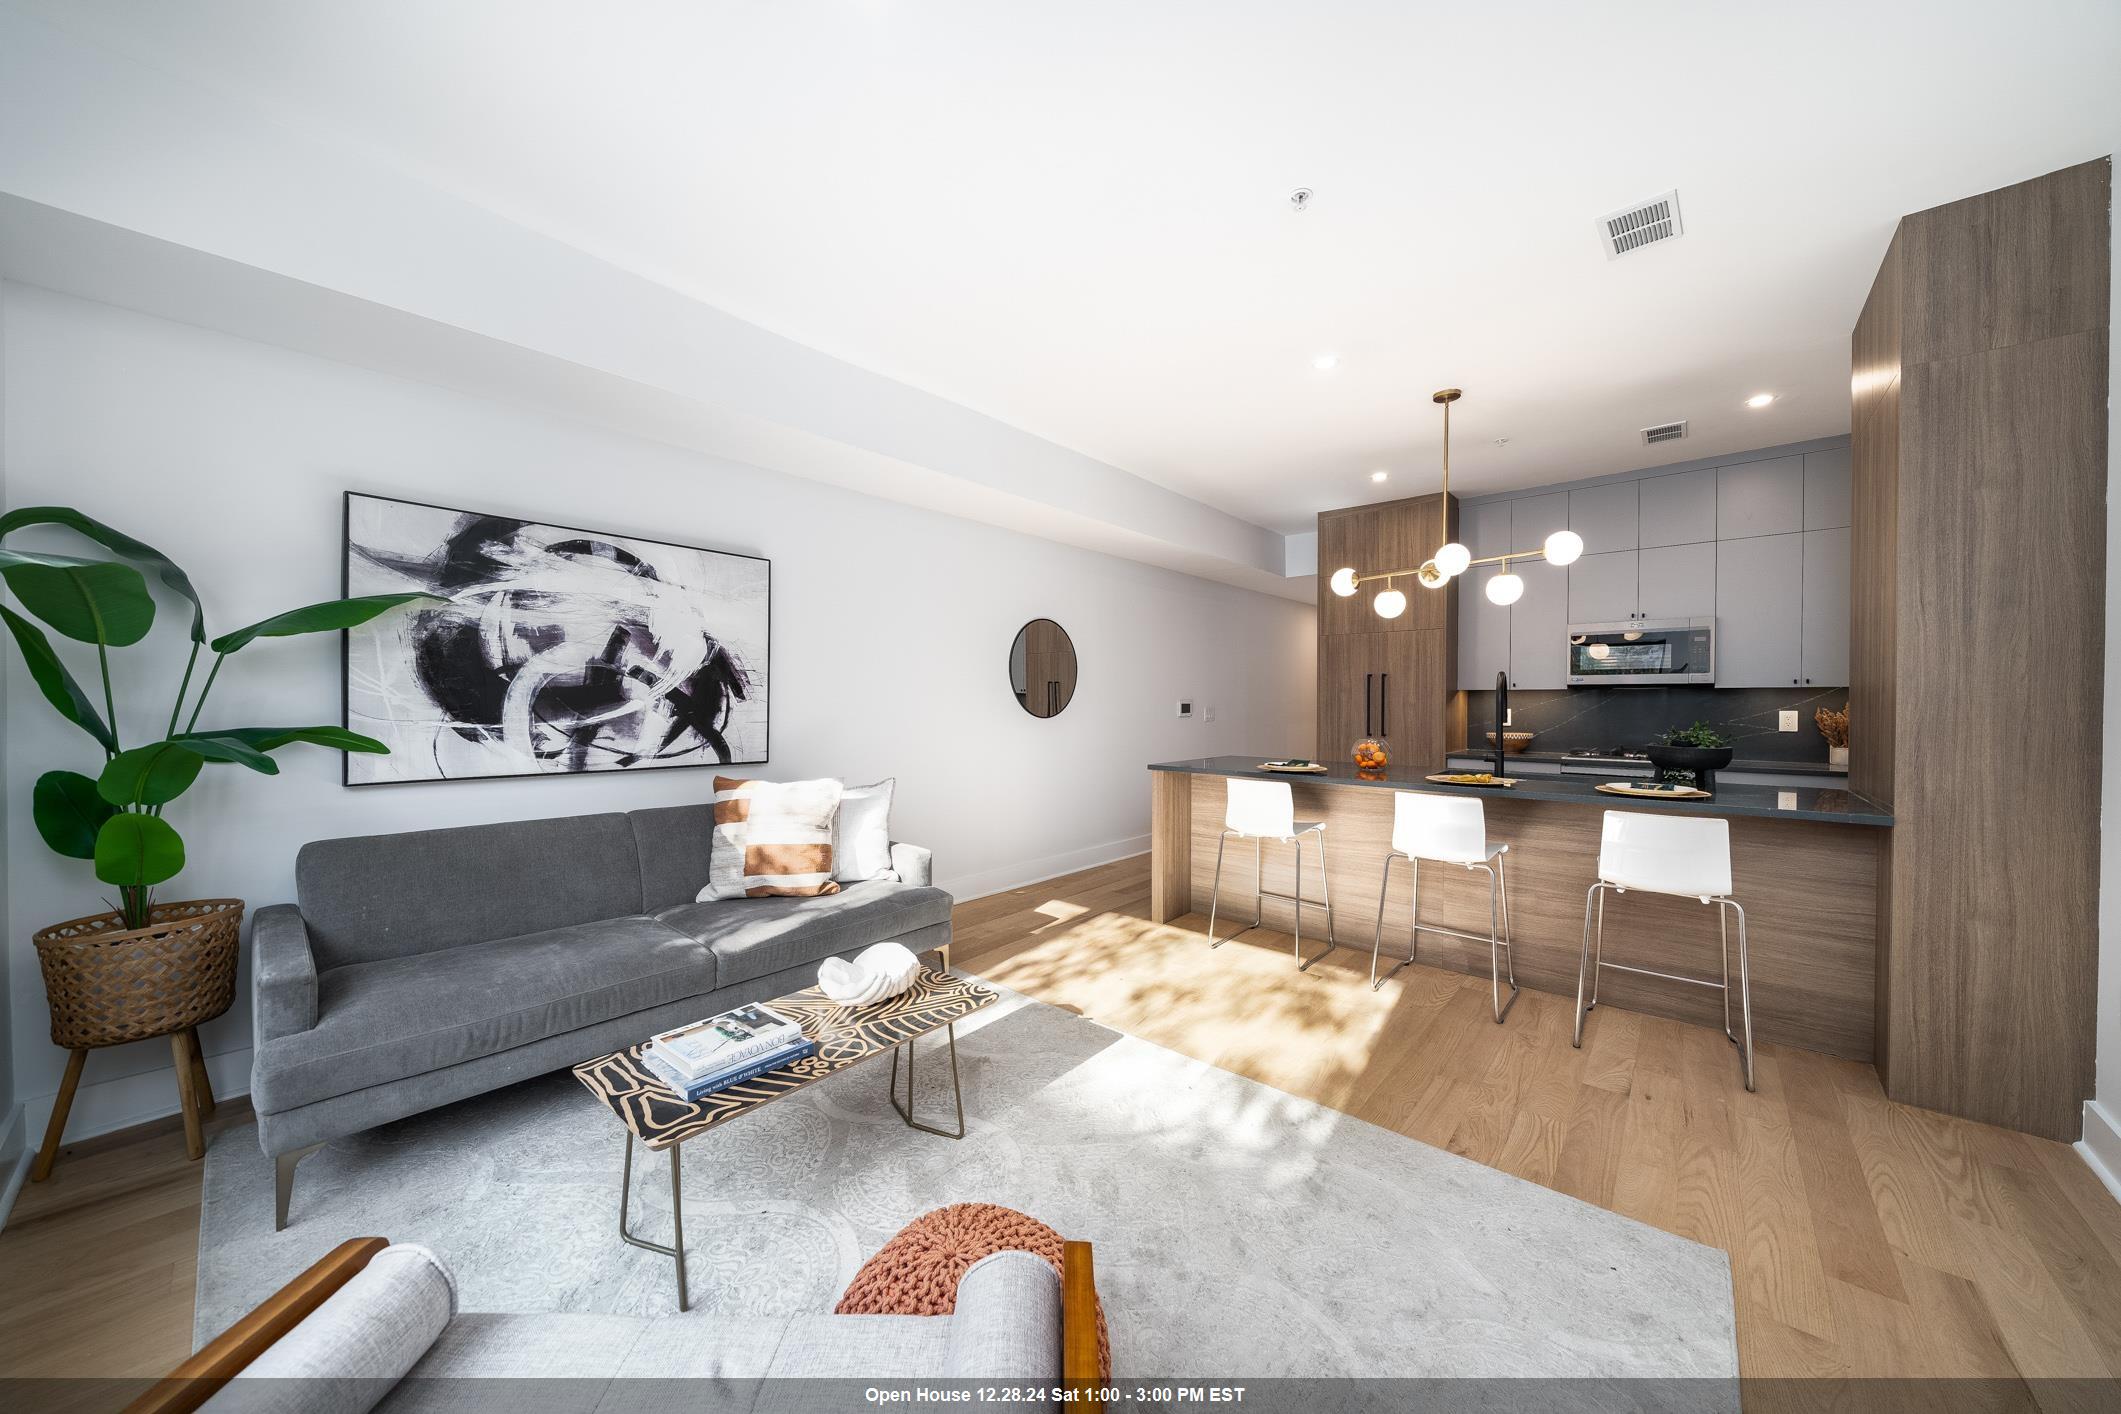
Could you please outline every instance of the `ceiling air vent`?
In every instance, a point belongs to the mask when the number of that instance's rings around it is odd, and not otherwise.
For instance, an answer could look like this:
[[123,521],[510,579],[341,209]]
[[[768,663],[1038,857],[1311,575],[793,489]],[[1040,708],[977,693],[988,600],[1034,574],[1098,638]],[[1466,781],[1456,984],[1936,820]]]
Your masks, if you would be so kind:
[[1687,423],[1684,419],[1674,422],[1643,428],[1641,434],[1645,443],[1652,445],[1681,439],[1686,435]]
[[1609,259],[1614,259],[1647,245],[1678,237],[1684,233],[1675,189],[1628,208],[1608,214],[1599,220],[1600,233]]

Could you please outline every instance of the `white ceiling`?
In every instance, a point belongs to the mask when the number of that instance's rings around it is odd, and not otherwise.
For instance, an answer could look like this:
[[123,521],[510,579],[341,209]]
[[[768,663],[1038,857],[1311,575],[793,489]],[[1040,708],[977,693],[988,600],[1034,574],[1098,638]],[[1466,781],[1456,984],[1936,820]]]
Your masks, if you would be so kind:
[[[1318,509],[1434,489],[1440,427],[1430,389],[1464,386],[1454,417],[1454,488],[1473,495],[1847,431],[1847,334],[1898,215],[2111,152],[2121,131],[2121,4],[1945,3],[1498,5],[825,0],[804,4],[486,0],[7,0],[67,30],[267,107],[277,120],[359,144],[450,192],[803,343],[915,385],[1279,531],[1303,530]],[[1685,238],[1608,263],[1594,218],[1676,186]],[[1690,439],[1649,450],[1636,428],[1690,418]],[[1301,216],[1285,200],[1300,184],[1318,193]],[[1780,400],[1757,413],[1741,400],[1766,389]]]

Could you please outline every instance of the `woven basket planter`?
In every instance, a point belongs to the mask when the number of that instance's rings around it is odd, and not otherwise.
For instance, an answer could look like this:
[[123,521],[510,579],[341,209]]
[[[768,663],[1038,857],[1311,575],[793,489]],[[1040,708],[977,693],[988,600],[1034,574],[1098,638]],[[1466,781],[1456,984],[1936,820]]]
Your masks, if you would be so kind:
[[69,1050],[110,1046],[189,1030],[225,1012],[233,1004],[243,903],[231,898],[162,904],[151,908],[149,926],[123,930],[121,914],[112,912],[55,925],[33,936],[49,1000],[52,1042]]

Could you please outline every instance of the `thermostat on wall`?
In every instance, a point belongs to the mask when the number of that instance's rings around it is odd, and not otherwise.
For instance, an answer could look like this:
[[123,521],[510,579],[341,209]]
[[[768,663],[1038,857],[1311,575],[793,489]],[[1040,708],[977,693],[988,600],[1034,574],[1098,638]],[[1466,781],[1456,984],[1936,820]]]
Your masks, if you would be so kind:
[[1176,715],[1180,718],[1191,718],[1194,714],[1194,706],[1190,700],[1180,700],[1177,704],[1177,711]]

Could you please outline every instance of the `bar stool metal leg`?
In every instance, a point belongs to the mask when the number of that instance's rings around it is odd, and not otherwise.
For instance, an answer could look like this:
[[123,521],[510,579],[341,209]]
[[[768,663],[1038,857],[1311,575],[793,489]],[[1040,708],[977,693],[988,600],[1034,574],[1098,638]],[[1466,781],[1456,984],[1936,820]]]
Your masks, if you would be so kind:
[[[1317,831],[1308,831],[1317,843],[1321,884],[1321,899],[1315,904],[1303,899],[1301,885],[1303,852],[1301,835],[1293,841],[1296,854],[1296,879],[1293,902],[1296,929],[1292,943],[1293,952],[1299,971],[1307,971],[1309,967],[1331,953],[1337,946],[1337,929],[1330,899],[1330,886],[1324,850],[1324,835]],[[1301,946],[1301,921],[1302,911],[1305,906],[1322,907],[1328,916],[1327,947],[1309,959],[1303,958]]]
[[1502,1001],[1501,963],[1499,952],[1503,945],[1498,930],[1498,920],[1506,920],[1506,912],[1498,914],[1498,897],[1501,891],[1500,859],[1495,865],[1484,864],[1467,867],[1482,869],[1490,875],[1490,928],[1489,937],[1491,972],[1491,1003],[1496,1023],[1501,1025],[1509,1009],[1513,1007],[1518,995],[1513,966],[1509,1003]]
[[[1393,969],[1380,978],[1378,974],[1378,965],[1381,954],[1382,929],[1392,864],[1404,857],[1395,852],[1387,855],[1380,887],[1376,931],[1373,947],[1371,982],[1373,991],[1379,990],[1383,984],[1403,968],[1414,962],[1419,932],[1411,932],[1407,958],[1396,963]],[[1415,870],[1418,884],[1418,863],[1409,860]]]
[[1579,974],[1572,1045],[1581,1048],[1587,1009],[1585,1005],[1586,989],[1591,968],[1591,941],[1594,905],[1602,904],[1603,881],[1593,884],[1587,891],[1583,934],[1579,965]]
[[1749,972],[1746,917],[1742,906],[1734,899],[1718,899],[1719,905],[1736,911],[1738,916],[1738,961],[1741,1021],[1743,1036],[1744,1085],[1748,1092],[1755,1090],[1754,1059],[1754,1047],[1750,1009]]
[[1514,979],[1514,952],[1507,884],[1506,856],[1498,856],[1494,864],[1498,873],[1502,904],[1503,941],[1508,983],[1513,993],[1518,989]]
[[[1218,947],[1231,939],[1215,937],[1216,920],[1219,907],[1219,885],[1225,847],[1233,832],[1226,829],[1219,839],[1216,864],[1211,885],[1211,909],[1208,927],[1211,949]],[[1244,932],[1260,926],[1262,920],[1260,896],[1258,892],[1260,875],[1258,867],[1260,858],[1257,839],[1255,842],[1255,915],[1250,925],[1233,933],[1230,938],[1238,937]]]

